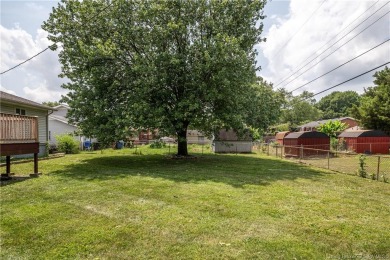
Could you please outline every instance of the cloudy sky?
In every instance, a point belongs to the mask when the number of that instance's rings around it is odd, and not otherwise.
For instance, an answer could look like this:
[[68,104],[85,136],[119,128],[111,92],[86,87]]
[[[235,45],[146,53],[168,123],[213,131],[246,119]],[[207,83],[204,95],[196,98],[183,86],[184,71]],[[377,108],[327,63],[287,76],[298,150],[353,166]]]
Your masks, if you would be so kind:
[[[390,61],[390,41],[385,43],[334,71],[305,86],[301,86],[339,66],[389,39],[390,33],[390,5],[388,0],[297,0],[283,1],[273,0],[268,3],[264,11],[267,17],[264,21],[264,35],[268,40],[255,46],[259,52],[257,65],[263,69],[258,73],[269,81],[274,83],[275,88],[284,87],[289,91],[300,88],[292,93],[297,94],[306,89],[314,93],[319,92]],[[57,5],[57,1],[8,1],[0,0],[1,7],[0,14],[1,18],[0,33],[1,40],[0,51],[0,71],[2,72],[26,60],[47,47],[50,43],[47,39],[47,33],[40,28],[43,21],[47,19],[52,7]],[[38,102],[49,101],[57,101],[66,91],[60,87],[65,81],[59,78],[60,66],[56,52],[49,51],[45,52],[15,69],[1,75],[0,89]],[[333,89],[341,91],[353,90],[363,93],[363,88],[372,85],[373,72]],[[330,93],[330,91],[316,97],[318,98]]]

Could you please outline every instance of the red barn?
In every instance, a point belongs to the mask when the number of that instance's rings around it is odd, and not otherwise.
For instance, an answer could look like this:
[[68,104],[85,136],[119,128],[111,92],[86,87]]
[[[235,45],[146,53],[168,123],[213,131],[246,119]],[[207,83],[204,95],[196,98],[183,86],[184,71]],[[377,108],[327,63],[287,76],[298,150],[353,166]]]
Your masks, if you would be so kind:
[[[314,132],[293,132],[288,134],[284,139],[285,151],[285,155],[288,156],[298,157],[303,156],[322,155],[326,155],[330,147],[330,137],[322,132],[318,132],[312,131]],[[303,149],[300,148],[303,147]]]
[[287,136],[290,132],[288,131],[284,131],[282,132],[278,132],[275,137],[276,142],[281,145],[285,144],[284,143],[283,141],[286,135]]
[[357,130],[353,131],[346,131],[342,133],[338,136],[339,140],[343,138],[347,149],[351,150],[357,153],[383,154],[389,154],[390,142],[390,137],[383,132],[378,130]]

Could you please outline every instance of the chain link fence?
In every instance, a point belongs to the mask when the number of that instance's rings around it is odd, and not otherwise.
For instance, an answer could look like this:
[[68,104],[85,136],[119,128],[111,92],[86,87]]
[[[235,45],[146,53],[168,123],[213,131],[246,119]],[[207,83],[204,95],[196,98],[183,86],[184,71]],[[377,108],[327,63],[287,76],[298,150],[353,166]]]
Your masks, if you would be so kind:
[[390,182],[390,155],[380,155],[362,154],[340,151],[324,150],[301,146],[289,146],[273,144],[258,143],[260,144],[255,144],[254,149],[258,153],[302,163],[347,174],[359,176],[385,182]]
[[[95,151],[104,149],[108,148],[117,149],[125,149],[123,148],[133,149],[135,154],[142,153],[139,149],[143,146],[148,145],[153,148],[165,148],[168,154],[176,154],[177,152],[178,145],[176,141],[172,139],[173,140],[165,140],[157,139],[155,140],[140,140],[125,142],[118,142],[112,143],[108,145],[105,145],[99,142],[92,142],[86,147],[84,143],[80,143],[80,151]],[[203,154],[210,151],[212,144],[207,140],[200,140],[195,143],[187,144],[192,150],[192,151]],[[190,147],[195,146],[197,147]]]

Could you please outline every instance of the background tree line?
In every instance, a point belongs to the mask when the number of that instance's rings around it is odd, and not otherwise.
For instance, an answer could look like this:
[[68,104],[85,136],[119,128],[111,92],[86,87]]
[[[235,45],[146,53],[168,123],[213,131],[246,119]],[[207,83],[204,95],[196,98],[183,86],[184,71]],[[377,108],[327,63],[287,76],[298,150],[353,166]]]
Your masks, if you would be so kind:
[[362,126],[368,129],[374,129],[383,131],[390,134],[390,69],[386,66],[383,70],[376,72],[373,76],[374,78],[373,85],[364,89],[364,93],[360,95],[354,91],[344,91],[346,92],[335,91],[321,98],[318,102],[312,97],[313,93],[306,91],[297,96],[293,96],[291,92],[289,92],[284,89],[278,89],[279,93],[283,96],[283,100],[281,108],[281,115],[277,124],[269,128],[269,132],[272,133],[279,131],[294,131],[300,125],[312,121],[330,119],[344,117],[352,117],[358,120]]

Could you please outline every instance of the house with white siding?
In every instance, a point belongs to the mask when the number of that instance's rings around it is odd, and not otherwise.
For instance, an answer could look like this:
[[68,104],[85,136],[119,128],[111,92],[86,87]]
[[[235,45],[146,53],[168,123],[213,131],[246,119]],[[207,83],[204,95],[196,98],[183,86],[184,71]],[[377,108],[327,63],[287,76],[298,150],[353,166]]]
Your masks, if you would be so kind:
[[[48,139],[48,116],[55,110],[52,108],[27,99],[23,98],[1,91],[0,92],[0,112],[4,115],[8,115],[12,116],[17,115],[28,117],[37,117],[38,129],[39,155],[45,155],[47,151],[46,151]],[[6,124],[1,124],[0,128],[4,128]]]
[[55,110],[52,114],[49,115],[49,125],[48,123],[49,131],[49,141],[50,145],[52,145],[56,146],[57,144],[56,136],[59,135],[68,134],[72,134],[75,140],[76,140],[82,143],[84,141],[84,137],[79,136],[77,135],[78,129],[77,125],[70,124],[66,116],[67,116],[68,110],[69,110],[69,106],[65,104],[61,104],[52,108],[56,109]]

